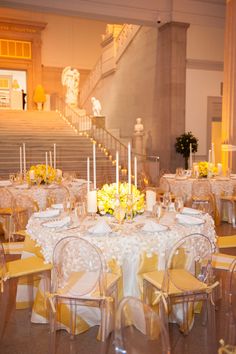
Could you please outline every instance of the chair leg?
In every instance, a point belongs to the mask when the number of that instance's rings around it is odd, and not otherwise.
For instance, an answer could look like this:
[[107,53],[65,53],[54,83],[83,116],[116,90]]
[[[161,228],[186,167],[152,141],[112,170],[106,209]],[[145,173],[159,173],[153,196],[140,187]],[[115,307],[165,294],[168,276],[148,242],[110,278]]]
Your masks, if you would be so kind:
[[[51,308],[50,315],[50,354],[55,354],[56,352],[56,320],[57,312],[54,313]],[[57,309],[57,301],[55,298],[54,303],[55,309]]]

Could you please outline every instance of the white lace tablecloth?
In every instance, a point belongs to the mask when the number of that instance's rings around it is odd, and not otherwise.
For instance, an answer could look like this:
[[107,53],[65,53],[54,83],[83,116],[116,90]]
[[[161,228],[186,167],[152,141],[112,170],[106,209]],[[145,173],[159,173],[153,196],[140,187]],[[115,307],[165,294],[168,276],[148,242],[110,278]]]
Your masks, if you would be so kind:
[[[68,235],[77,235],[82,237],[99,247],[102,251],[107,261],[115,259],[121,267],[123,272],[124,296],[140,296],[137,278],[137,272],[139,265],[141,255],[145,252],[149,255],[158,254],[159,268],[164,267],[166,254],[176,241],[185,236],[192,233],[201,233],[205,235],[215,244],[216,237],[213,219],[207,214],[202,213],[198,215],[199,221],[199,225],[192,225],[180,224],[176,219],[174,212],[168,212],[161,218],[160,223],[167,226],[166,231],[156,232],[146,232],[142,231],[143,225],[151,219],[144,215],[135,217],[132,223],[125,222],[123,225],[116,224],[114,217],[98,216],[96,220],[89,218],[84,219],[83,223],[78,225],[78,220],[72,218],[72,225],[61,229],[45,227],[44,220],[32,216],[29,221],[27,227],[27,231],[31,238],[34,239],[41,248],[46,262],[51,262],[54,247],[59,240]],[[93,234],[88,231],[94,224],[98,223],[103,217],[111,228],[111,232],[103,234]]]
[[[44,185],[40,186],[31,186],[30,188],[27,184],[17,185],[16,185],[12,184],[14,185],[8,186],[9,190],[13,193],[13,195],[21,194],[26,195],[30,197],[37,202],[38,206],[39,206],[40,210],[44,210],[46,208],[47,196],[51,186],[53,187],[53,185],[45,187]],[[69,189],[70,193],[75,197],[79,195],[86,194],[87,190],[86,180],[78,180],[80,181],[63,182],[64,186]]]
[[[232,195],[235,187],[236,187],[236,180],[234,179],[224,178],[220,179],[214,178],[210,178],[209,181],[211,185],[212,192],[215,196],[215,198],[218,210],[220,210],[220,196],[223,195]],[[165,177],[168,181],[170,186],[171,192],[175,195],[179,194],[179,193],[186,196],[187,200],[191,199],[192,191],[192,187],[193,181],[196,179],[190,178],[185,178],[181,179]]]

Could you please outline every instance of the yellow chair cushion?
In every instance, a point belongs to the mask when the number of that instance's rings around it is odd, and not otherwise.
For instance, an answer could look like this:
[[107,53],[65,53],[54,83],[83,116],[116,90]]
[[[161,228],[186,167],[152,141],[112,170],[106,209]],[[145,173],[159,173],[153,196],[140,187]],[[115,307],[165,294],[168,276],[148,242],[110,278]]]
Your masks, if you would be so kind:
[[[190,273],[184,269],[169,269],[168,289],[167,291],[168,295],[177,295],[186,292],[202,291],[206,289],[207,285],[197,279]],[[163,287],[163,282],[165,271],[156,271],[147,273],[143,275],[143,278],[151,283],[155,287],[161,291]],[[172,279],[175,279],[173,284]]]
[[52,265],[50,264],[45,264],[43,259],[38,257],[31,257],[23,259],[7,262],[7,271],[9,275],[10,278],[15,278],[36,273],[38,273],[52,269]]
[[212,255],[212,266],[213,268],[225,270],[229,270],[231,265],[234,260],[236,260],[236,256],[226,254],[222,253],[216,253]]
[[233,235],[229,236],[218,236],[217,240],[217,244],[219,248],[227,248],[236,247],[236,235]]
[[12,215],[13,213],[13,209],[11,208],[0,208],[0,215]]

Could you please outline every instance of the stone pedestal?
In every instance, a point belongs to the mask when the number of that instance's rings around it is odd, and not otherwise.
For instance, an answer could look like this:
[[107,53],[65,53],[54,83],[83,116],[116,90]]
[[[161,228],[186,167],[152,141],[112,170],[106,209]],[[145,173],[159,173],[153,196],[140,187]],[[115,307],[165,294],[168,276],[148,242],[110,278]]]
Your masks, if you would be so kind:
[[91,116],[92,121],[92,125],[98,128],[102,128],[105,129],[105,116]]
[[135,148],[135,152],[139,154],[144,154],[143,147],[143,143],[144,133],[142,132],[135,132],[133,136],[133,145],[132,143],[134,150]]

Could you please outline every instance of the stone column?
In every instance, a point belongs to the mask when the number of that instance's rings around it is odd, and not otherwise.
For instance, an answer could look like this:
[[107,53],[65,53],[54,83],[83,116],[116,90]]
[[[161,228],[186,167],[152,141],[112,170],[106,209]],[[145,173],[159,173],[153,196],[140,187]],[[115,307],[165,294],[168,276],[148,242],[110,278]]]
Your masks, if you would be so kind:
[[175,172],[176,167],[184,166],[184,160],[181,155],[176,154],[174,144],[175,146],[176,137],[185,132],[185,102],[186,80],[186,49],[188,24],[184,23],[171,22],[166,24],[159,28],[159,39],[158,46],[159,68],[158,70],[159,74],[157,80],[159,81],[158,86],[160,100],[159,105],[158,112],[160,123],[159,122],[158,142],[158,146],[157,150],[160,157],[160,163],[161,169],[170,169]]
[[[225,37],[224,60],[224,78],[223,93],[222,116],[222,143],[236,145],[236,64],[236,0],[227,0],[226,14]],[[229,166],[233,168],[234,172],[236,172],[236,152],[233,152],[233,160],[231,157],[232,151],[227,153],[222,152],[222,159],[224,170]],[[231,165],[232,160],[232,167]]]

